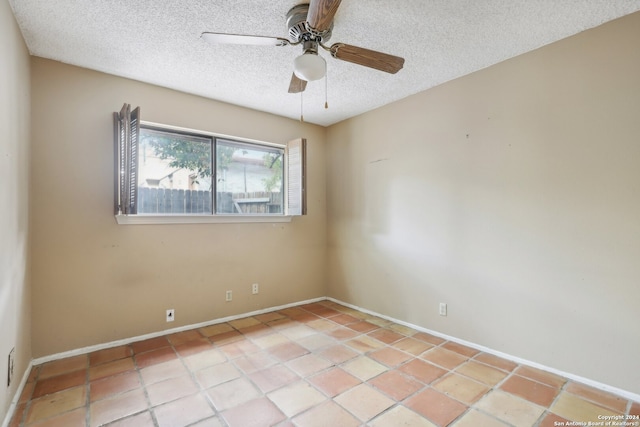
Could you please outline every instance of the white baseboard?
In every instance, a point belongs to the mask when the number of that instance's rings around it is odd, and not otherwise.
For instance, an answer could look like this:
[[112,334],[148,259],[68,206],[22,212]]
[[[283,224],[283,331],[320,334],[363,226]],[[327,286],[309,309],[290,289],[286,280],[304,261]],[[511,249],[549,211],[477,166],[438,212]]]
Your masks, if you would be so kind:
[[129,344],[135,342],[188,330],[198,328],[200,328],[243,318],[262,314],[297,306],[310,303],[326,300],[325,296],[283,305],[271,307],[250,312],[226,317],[200,323],[183,326],[160,331],[106,343],[81,348],[38,358],[32,361],[34,366],[51,361],[74,356],[88,353],[100,350]]
[[615,387],[518,357],[483,346],[416,325],[330,297],[320,297],[311,299],[263,309],[213,320],[196,324],[188,325],[138,336],[54,354],[31,360],[17,389],[2,426],[7,427],[16,408],[32,367],[51,361],[83,354],[114,347],[169,334],[231,321],[246,317],[253,316],[311,303],[328,300],[365,313],[385,319],[395,323],[451,341],[521,364],[529,366],[567,378],[607,392],[612,393],[633,401],[640,402],[640,395],[632,392]]
[[525,365],[558,375],[572,380],[625,398],[633,401],[640,402],[640,394],[635,393],[602,383],[577,375],[547,366],[525,359],[505,353],[471,342],[451,336],[397,319],[330,297],[326,299],[359,311],[391,321],[398,324],[448,340],[512,361],[516,363]]
[[135,342],[188,330],[231,321],[246,317],[258,315],[297,306],[326,300],[326,297],[318,297],[312,299],[271,307],[250,312],[217,319],[205,322],[178,327],[133,337],[101,344],[95,345],[58,353],[34,359],[31,360],[16,391],[1,427],[8,427],[31,370],[33,366],[60,359],[89,353],[100,350],[129,344]]

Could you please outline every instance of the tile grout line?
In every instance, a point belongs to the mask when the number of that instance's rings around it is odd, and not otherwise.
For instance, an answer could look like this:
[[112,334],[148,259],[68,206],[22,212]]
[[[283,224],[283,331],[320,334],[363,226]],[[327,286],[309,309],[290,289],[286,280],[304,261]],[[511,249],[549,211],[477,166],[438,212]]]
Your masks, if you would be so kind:
[[127,344],[127,347],[131,349],[131,356],[133,360],[135,369],[136,372],[147,403],[147,407],[151,417],[154,427],[159,427],[159,424],[155,415],[155,413],[152,409],[151,401],[148,392],[147,387],[142,376],[141,368],[138,364],[138,362],[136,358],[136,354],[131,344]]
[[[325,399],[318,403],[309,407],[302,411],[297,413],[290,417],[286,414],[282,413],[286,416],[286,421],[293,422],[293,419],[313,410],[321,406],[329,401],[333,401],[333,397],[327,397],[322,391],[318,390],[322,395]],[[328,362],[332,364],[323,369],[319,371],[311,373],[308,377],[304,377],[300,376],[297,372],[294,372],[299,378],[300,381],[305,383],[314,390],[318,389],[308,380],[312,377],[328,371],[338,366],[331,361],[324,358]],[[283,385],[283,386],[270,391],[269,393],[264,393],[264,396],[276,406],[280,410],[276,403],[272,401],[268,394],[275,392],[281,389],[286,387],[288,385]],[[318,317],[317,321],[323,319],[330,321],[330,319],[325,317],[320,316],[308,310],[306,311]],[[304,355],[313,354],[313,352],[305,347],[308,352]],[[284,336],[289,339],[278,330],[275,332]],[[342,326],[333,321],[337,326],[337,327]],[[336,343],[332,345],[338,345],[339,343],[336,339]],[[279,361],[277,362],[284,365],[284,362]],[[300,325],[304,325],[304,323],[298,322]],[[319,347],[317,350],[325,347]],[[298,357],[305,357],[303,355]]]
[[[317,389],[310,381],[309,378],[313,377],[322,373],[328,372],[330,370],[339,367],[339,365],[328,359],[319,355],[316,357],[321,357],[325,360],[330,363],[327,367],[316,372],[311,373],[306,377],[300,377],[301,381],[314,390],[316,390],[326,398],[322,401],[300,412],[295,414],[290,417],[285,414],[287,416],[286,420],[293,423],[293,419],[311,411],[319,407],[329,401],[333,402],[335,397],[327,397],[322,391]],[[323,319],[334,323],[337,327],[330,329],[332,330],[345,326],[333,321],[331,321],[329,317],[320,316],[311,311],[301,307],[303,309],[317,317],[321,320]],[[344,341],[334,339],[335,343],[331,346],[344,345]],[[340,405],[339,406],[359,420],[359,418]],[[309,354],[314,354],[309,349]],[[321,347],[315,350],[319,350],[325,347]],[[325,331],[321,332],[324,336]],[[279,389],[271,391],[272,392],[277,391]],[[267,398],[271,399],[267,395]],[[280,388],[287,387],[284,386]],[[276,403],[272,401],[272,403]]]
[[511,427],[517,427],[510,423],[497,417],[496,415],[488,412],[481,408],[477,408],[475,405],[485,398],[487,396],[495,391],[511,377],[520,365],[518,364],[510,371],[503,369],[497,367],[480,361],[476,359],[476,356],[483,354],[489,354],[484,352],[480,351],[475,355],[469,359],[488,367],[493,368],[506,373],[505,377],[500,380],[493,385],[492,385],[490,390],[486,393],[471,406],[469,412],[471,412],[471,410],[475,410],[501,423],[503,423]]
[[[29,412],[32,402],[32,398],[40,371],[40,367],[32,367],[32,369],[36,369],[36,373],[33,379],[34,385],[25,403],[25,408],[24,406],[23,411],[20,415],[20,420],[18,423],[18,427],[24,427],[26,424],[26,418]],[[19,406],[20,396],[18,398],[18,405],[16,405],[16,410]],[[17,416],[14,412],[13,417]],[[31,375],[31,371],[28,375],[30,377]],[[8,421],[11,423],[11,420]]]
[[[193,425],[200,422],[214,417],[228,425],[222,416],[221,412],[217,410],[211,398],[204,387],[198,382],[195,376],[195,371],[192,371],[190,367],[186,363],[185,358],[176,349],[173,343],[167,337],[167,341],[169,342],[181,363],[187,371],[190,377],[194,382],[199,390],[197,394],[202,394],[206,402],[213,411],[213,417],[208,417],[194,422],[188,425]],[[193,328],[197,332],[211,344],[213,349],[217,348],[211,340],[210,337],[204,336],[200,330],[200,328]],[[184,396],[169,402],[165,402],[158,406],[173,402],[180,399],[184,398]],[[155,420],[155,410],[153,413]],[[159,426],[159,422],[155,425]]]
[[[331,320],[331,317],[337,317],[339,314],[332,316],[319,316],[311,311],[306,310],[322,319],[332,322],[337,325],[336,328],[330,329],[332,330],[343,327],[358,333],[356,336],[342,340],[336,340],[337,342],[334,346],[346,346],[350,348],[346,343],[361,336],[366,335],[366,333],[349,328],[348,325],[358,323],[364,319],[359,319],[358,321],[346,324],[343,325]],[[297,417],[314,409],[329,401],[336,403],[341,408],[351,415],[363,425],[371,420],[361,421],[359,417],[348,409],[333,400],[340,395],[358,386],[354,386],[337,395],[324,400],[324,401],[299,413],[288,419],[289,421],[293,422],[293,418]],[[335,368],[343,369],[340,366],[349,361],[352,360],[359,356],[355,356],[340,363],[336,363],[321,356],[319,356],[331,363],[328,367],[318,372],[316,372],[306,378],[302,378],[307,384],[315,390],[318,389],[308,380],[310,378]],[[360,385],[367,383],[359,378],[357,379],[360,380]],[[361,353],[354,349],[353,350],[360,355],[365,355]],[[323,394],[325,394],[321,391],[319,392]]]
[[[306,310],[310,313],[316,315],[319,319],[323,319],[334,323],[337,326],[331,330],[341,327],[345,327],[355,332],[358,332],[358,334],[350,338],[343,340],[336,340],[336,344],[333,346],[340,346],[350,348],[346,343],[359,337],[363,336],[367,336],[367,332],[363,332],[348,328],[348,325],[357,323],[364,320],[359,318],[359,321],[346,324],[341,324],[331,320],[332,317],[336,317],[344,313],[340,313],[333,316],[320,316],[310,310]],[[310,378],[314,377],[320,374],[336,368],[344,370],[340,367],[345,363],[365,354],[353,349],[357,354],[357,355],[340,363],[335,363],[331,360],[327,359],[323,356],[319,356],[331,363],[328,367],[313,373],[310,376],[301,378],[305,383],[313,389],[317,390],[316,386],[310,382]],[[293,416],[286,418],[293,423],[293,419],[317,408],[329,401],[335,403],[334,399],[338,396],[358,386],[353,386],[335,396],[329,396],[319,403],[308,408]],[[336,403],[344,410],[360,422],[359,417],[348,409]],[[369,380],[364,381],[359,378],[360,384],[357,385],[363,385],[365,384],[371,388],[371,384],[366,384]],[[377,414],[372,419],[361,422],[361,424],[369,422],[379,416],[381,414]],[[318,390],[323,396],[327,397],[322,391]],[[395,402],[391,407],[394,407],[399,402]],[[326,330],[321,333],[325,335]],[[311,350],[308,354],[312,354]],[[321,347],[315,350],[323,348]],[[376,331],[379,327],[375,329]]]
[[[260,392],[261,396],[269,400],[286,418],[286,420],[290,420],[293,418],[287,416],[270,398],[268,394],[276,391],[287,386],[287,384],[284,385],[268,392],[263,392],[259,385],[255,383],[255,381],[250,378],[250,374],[245,372],[237,363],[236,360],[241,358],[251,356],[246,353],[242,352],[242,356],[234,358],[230,358],[224,355],[228,362],[232,364],[238,371],[243,373],[242,377],[246,379]],[[232,325],[230,325],[233,329],[241,334],[249,341],[259,349],[261,349],[255,353],[264,352],[268,353],[268,348],[263,348],[254,341],[262,336],[254,337],[247,337],[241,330],[247,328],[241,328],[239,329]],[[268,324],[271,322],[263,322],[258,319],[255,319],[261,324],[266,326],[273,330],[273,335],[277,334],[282,336],[289,341],[292,341],[287,336],[282,334],[280,330]],[[268,355],[276,362],[273,366],[281,365],[290,371],[292,370],[284,365],[286,364],[270,354]],[[325,402],[324,401],[316,405],[311,407],[293,416],[297,416],[310,410]],[[298,378],[298,379],[307,382],[306,378],[301,377],[298,373],[292,371]],[[305,324],[295,321],[300,324],[295,326],[300,326]],[[305,354],[312,354],[309,350],[305,348],[309,352]],[[216,347],[218,348],[225,347],[221,345]],[[230,345],[234,343],[232,342],[224,345]],[[258,369],[254,372],[259,372],[262,370]],[[284,317],[291,319],[288,315]],[[219,416],[223,417],[221,411]],[[228,382],[234,380],[229,380],[224,383]],[[307,384],[312,387],[314,385]],[[279,344],[277,344],[272,347],[275,347]],[[256,316],[250,316],[254,318]],[[276,319],[276,321],[281,319]]]
[[[370,420],[365,422],[370,422],[380,417],[385,413],[390,411],[397,406],[401,406],[415,413],[412,409],[408,408],[402,403],[423,392],[430,389],[440,393],[438,390],[433,388],[432,384],[442,378],[455,372],[453,370],[421,358],[421,355],[435,348],[439,347],[444,348],[443,345],[451,341],[445,340],[436,345],[429,344],[433,347],[417,355],[396,347],[393,344],[405,339],[410,338],[418,332],[408,335],[393,328],[394,322],[391,322],[385,326],[381,326],[376,324],[377,328],[370,331],[361,333],[352,339],[362,336],[366,336],[375,340],[377,339],[369,335],[380,329],[388,329],[403,336],[403,337],[389,343],[384,342],[377,340],[384,346],[361,354],[368,358],[367,354],[372,352],[381,350],[387,348],[402,352],[410,356],[410,358],[402,362],[396,366],[389,367],[383,372],[362,382],[372,389],[377,391],[377,388],[370,384],[370,381],[392,371],[398,371],[400,367],[405,365],[414,360],[420,360],[424,362],[440,368],[446,371],[446,373],[430,382],[426,383],[416,378],[422,387],[400,400],[398,400],[388,395],[381,389],[380,392],[392,399],[395,402],[390,407],[379,413]],[[465,411],[449,423],[448,426],[469,412],[473,405],[469,405],[464,402],[460,402],[458,399],[452,398],[457,402],[459,402],[466,407]],[[465,363],[472,358],[465,355],[461,355],[466,357]],[[408,328],[410,331],[414,328]],[[399,374],[405,376],[405,373]],[[454,351],[457,354],[461,354]],[[374,324],[376,323],[368,322]]]
[[519,365],[526,366],[568,379],[580,384],[587,386],[630,400],[640,402],[640,395],[629,391],[574,374],[541,364],[531,360],[525,359],[468,341],[417,325],[394,318],[332,297],[325,297],[328,300],[362,312],[371,315],[377,316],[383,319],[391,320],[395,323],[413,328],[419,331],[431,334],[438,337],[464,345],[518,364]]
[[86,370],[85,375],[86,392],[85,401],[85,422],[87,427],[91,427],[91,388],[90,373],[91,363],[89,354],[87,354],[87,359],[86,363],[87,365],[85,369]]
[[[268,397],[266,393],[262,391],[258,384],[256,384],[254,380],[250,378],[250,373],[246,372],[237,364],[236,360],[242,357],[246,357],[248,356],[243,350],[241,356],[234,358],[229,358],[222,350],[222,352],[229,363],[230,363],[243,375],[239,378],[244,378],[249,381],[252,386],[259,391],[261,397],[267,398],[271,401]],[[242,335],[254,345],[261,349],[255,353],[262,351],[266,351],[255,343],[253,338],[248,338],[238,329],[232,325],[233,329],[238,332]],[[222,413],[224,411],[219,411],[220,417],[228,426],[228,424]],[[257,319],[260,323],[272,328],[268,324],[261,321]],[[260,372],[260,370],[257,370],[251,373]],[[231,345],[235,342],[233,342],[225,345]],[[235,380],[236,379],[230,380],[224,383]],[[224,346],[218,346],[218,348],[224,347]],[[272,403],[277,407],[273,401]],[[256,318],[253,315],[252,318]],[[279,333],[278,331],[274,333]],[[226,409],[231,409],[230,407]],[[283,415],[287,415],[283,413]],[[277,409],[280,410],[280,408]]]
[[[365,385],[374,391],[378,391],[377,387],[373,386],[370,381],[392,371],[397,371],[402,366],[406,365],[412,360],[418,359],[420,357],[393,346],[393,344],[404,339],[409,338],[416,334],[408,335],[390,328],[393,322],[391,322],[385,326],[378,325],[368,321],[368,317],[360,320],[362,321],[366,321],[377,326],[377,328],[369,331],[364,331],[362,332],[352,329],[360,334],[353,337],[342,342],[341,345],[347,345],[346,343],[361,337],[365,336],[375,340],[381,343],[382,347],[363,352],[359,352],[360,356],[369,357],[367,354],[387,348],[399,351],[409,355],[410,358],[396,366],[389,366],[385,364],[387,369],[384,371],[364,381],[361,381],[361,385]],[[403,399],[399,401],[393,397],[388,395],[382,390],[379,391],[390,398],[394,403],[389,407],[377,414],[369,420],[366,420],[365,423],[369,423],[382,416],[396,407],[401,406],[416,413],[401,403],[420,393],[428,389],[433,389],[430,383],[426,383],[418,380],[423,386],[413,393],[404,397]],[[380,329],[387,329],[397,333],[404,337],[389,343],[383,342],[369,335]],[[346,408],[342,408],[357,418],[359,418]],[[448,374],[443,374],[442,376],[431,381],[434,382]],[[452,373],[452,371],[444,367],[441,367],[447,371],[447,373]],[[466,413],[471,406],[464,405],[468,407],[462,415]],[[335,316],[325,318],[328,320]],[[443,344],[448,341],[444,341],[438,345]],[[342,325],[348,327],[349,324],[347,324]],[[340,364],[341,365],[347,362],[346,361]],[[334,365],[334,367],[339,367],[338,365]],[[358,323],[357,321],[350,324]],[[343,392],[346,393],[348,389]],[[404,373],[400,374],[404,376]],[[376,361],[378,363],[382,362]]]
[[[460,344],[453,341],[443,339],[443,341],[429,349],[417,355],[407,352],[412,358],[391,369],[397,369],[413,360],[417,359],[441,368],[447,371],[446,373],[427,384],[425,382],[423,387],[412,394],[407,396],[400,401],[396,401],[391,407],[374,417],[371,421],[380,416],[384,413],[399,405],[406,407],[401,403],[420,393],[428,389],[434,390],[436,392],[443,394],[464,405],[466,408],[464,412],[447,424],[448,425],[452,425],[461,419],[473,410],[477,410],[483,413],[485,412],[475,407],[475,404],[481,400],[480,399],[470,404],[461,401],[456,398],[445,393],[442,393],[433,387],[432,384],[449,375],[462,375],[468,379],[467,375],[456,373],[455,369],[460,366],[472,360],[485,366],[491,367],[507,373],[507,375],[499,382],[489,388],[489,389],[482,397],[487,395],[496,389],[514,375],[518,367],[523,366],[517,363],[513,370],[509,371],[484,363],[475,359],[476,356],[485,352],[475,349],[477,353],[469,356],[444,347],[448,343]],[[464,362],[451,369],[428,360],[423,359],[421,356],[434,348],[441,348],[445,350],[453,352],[466,358]],[[404,351],[393,346],[393,343],[400,341],[400,339],[390,343],[383,343],[389,348],[393,348],[400,351]],[[487,387],[489,384],[485,384],[473,378],[469,378],[472,381]],[[484,413],[488,416],[501,422],[506,422],[497,418],[493,414]],[[416,334],[409,335],[402,334],[405,338],[409,338]],[[520,399],[530,403],[535,404],[525,399]],[[365,335],[367,335],[375,331],[371,331]],[[543,416],[546,412],[546,407],[543,413]],[[389,328],[389,324],[384,328]],[[377,376],[384,375],[382,373]],[[466,347],[466,345],[462,344],[461,345]],[[381,325],[379,328],[383,328]],[[507,424],[511,425],[513,424],[507,423]]]
[[567,379],[562,385],[562,386],[558,388],[558,392],[551,403],[548,406],[538,420],[535,426],[539,426],[546,417],[550,414],[560,417],[561,416],[551,411],[551,409],[559,399],[562,394],[565,390],[571,380]]

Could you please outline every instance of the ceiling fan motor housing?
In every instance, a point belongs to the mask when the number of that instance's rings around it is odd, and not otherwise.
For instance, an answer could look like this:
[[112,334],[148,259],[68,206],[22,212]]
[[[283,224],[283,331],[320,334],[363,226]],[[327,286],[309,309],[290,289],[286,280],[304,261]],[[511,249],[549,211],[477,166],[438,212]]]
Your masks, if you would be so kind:
[[320,33],[312,30],[307,23],[307,17],[309,8],[309,4],[305,3],[293,7],[287,14],[286,24],[288,29],[289,39],[292,43],[296,43],[306,41],[312,41],[317,42],[330,40],[333,26],[333,22],[328,29]]

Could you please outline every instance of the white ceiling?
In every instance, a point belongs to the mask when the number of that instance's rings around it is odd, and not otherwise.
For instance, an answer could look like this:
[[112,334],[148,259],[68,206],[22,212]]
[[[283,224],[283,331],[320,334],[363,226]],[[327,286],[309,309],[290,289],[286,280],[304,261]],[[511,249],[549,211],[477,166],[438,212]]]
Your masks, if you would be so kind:
[[[9,0],[31,54],[296,119],[300,117],[301,95],[288,93],[293,61],[301,52],[301,46],[274,47],[229,45],[212,46],[199,38],[203,31],[287,37],[286,11],[305,0],[55,0]],[[303,97],[304,121],[326,126],[424,90],[633,12],[640,10],[640,0],[344,0],[335,16],[333,35],[329,43],[342,42],[405,57],[405,68],[393,75],[331,58],[322,50],[322,55],[327,59],[329,108],[325,110],[325,80],[309,83]]]

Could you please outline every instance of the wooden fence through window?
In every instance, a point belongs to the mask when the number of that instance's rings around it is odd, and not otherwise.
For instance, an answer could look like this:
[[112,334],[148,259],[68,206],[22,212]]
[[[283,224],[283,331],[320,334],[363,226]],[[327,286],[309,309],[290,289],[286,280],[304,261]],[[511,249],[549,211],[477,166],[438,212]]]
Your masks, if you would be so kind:
[[[211,192],[199,190],[186,190],[140,187],[138,191],[138,213],[145,214],[211,214],[212,210]],[[255,192],[241,193],[221,192],[216,195],[217,214],[236,214],[240,213],[261,214],[282,214],[282,192]]]

